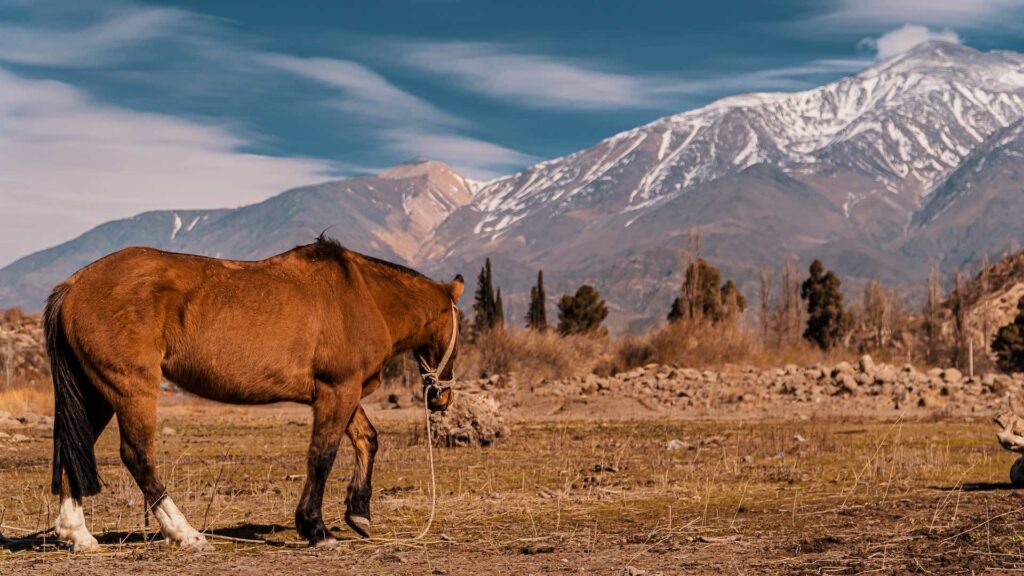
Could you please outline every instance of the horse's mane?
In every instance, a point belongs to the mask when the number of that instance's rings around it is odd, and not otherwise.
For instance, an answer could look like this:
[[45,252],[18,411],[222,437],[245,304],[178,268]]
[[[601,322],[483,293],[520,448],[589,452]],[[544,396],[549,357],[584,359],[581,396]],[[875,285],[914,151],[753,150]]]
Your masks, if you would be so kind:
[[365,260],[378,265],[419,278],[429,278],[423,274],[406,266],[357,252],[346,248],[336,240],[327,236],[325,231],[320,234],[313,244],[298,247],[297,249],[310,248],[312,257],[319,260],[331,259],[340,261],[353,254]]

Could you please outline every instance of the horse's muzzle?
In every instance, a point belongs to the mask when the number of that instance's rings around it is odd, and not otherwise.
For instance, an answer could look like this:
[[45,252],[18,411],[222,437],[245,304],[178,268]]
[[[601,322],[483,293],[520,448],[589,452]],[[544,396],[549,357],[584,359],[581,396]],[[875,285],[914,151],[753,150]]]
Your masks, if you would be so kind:
[[446,411],[454,399],[454,393],[450,387],[440,387],[435,385],[427,387],[425,391],[427,398],[427,405],[431,412]]

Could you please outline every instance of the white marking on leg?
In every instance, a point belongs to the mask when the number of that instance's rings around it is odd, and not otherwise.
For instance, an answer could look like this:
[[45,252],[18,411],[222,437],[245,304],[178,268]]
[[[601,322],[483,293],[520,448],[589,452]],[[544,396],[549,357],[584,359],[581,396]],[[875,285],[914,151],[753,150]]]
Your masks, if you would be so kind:
[[169,496],[165,496],[154,509],[154,514],[160,524],[162,533],[167,540],[183,549],[194,550],[202,550],[208,546],[206,539],[200,532],[193,528]]
[[55,525],[55,532],[60,540],[72,546],[73,553],[99,550],[99,544],[86,527],[83,509],[79,501],[69,496],[61,500],[59,511]]

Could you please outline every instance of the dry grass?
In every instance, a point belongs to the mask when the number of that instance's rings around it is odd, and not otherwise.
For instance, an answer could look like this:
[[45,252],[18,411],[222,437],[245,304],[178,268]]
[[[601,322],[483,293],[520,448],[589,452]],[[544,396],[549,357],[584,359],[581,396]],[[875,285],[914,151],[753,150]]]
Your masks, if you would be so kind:
[[[1020,496],[1002,489],[1011,458],[994,444],[989,424],[828,419],[801,421],[519,422],[510,441],[485,449],[444,450],[437,455],[441,495],[436,526],[426,544],[344,541],[340,551],[321,552],[218,543],[216,552],[182,561],[158,544],[140,540],[145,527],[141,496],[117,459],[117,435],[112,429],[100,441],[99,456],[106,491],[85,503],[90,524],[109,545],[100,557],[75,558],[40,547],[0,556],[0,573],[143,572],[152,574],[217,573],[308,573],[312,566],[342,566],[353,573],[470,574],[575,572],[620,574],[627,563],[654,573],[857,573],[919,566],[923,573],[960,573],[1018,566],[1024,559],[1020,530],[1024,515]],[[175,427],[177,434],[158,438],[159,465],[169,491],[196,526],[214,533],[295,542],[291,514],[302,484],[309,414],[292,408],[223,410],[210,405],[165,411],[161,426]],[[374,519],[378,536],[413,535],[428,512],[428,470],[417,421],[374,414],[383,439],[375,478]],[[53,522],[53,498],[45,491],[49,443],[39,431],[35,440],[0,453],[0,503],[6,524],[33,531]],[[325,496],[325,521],[340,527],[351,455],[345,447]],[[670,451],[664,446],[674,438],[700,447]],[[523,550],[553,550],[547,554],[524,554]]]
[[534,382],[544,379],[564,378],[570,376],[590,373],[607,363],[612,356],[614,343],[606,336],[575,336],[561,337],[553,331],[539,332],[528,330],[506,329],[483,334],[461,347],[458,362],[458,370],[461,377],[468,378],[486,377],[495,374],[505,375],[514,373],[525,382]]
[[[527,384],[594,373],[604,376],[652,363],[699,368],[719,368],[727,364],[761,367],[776,367],[791,363],[803,366],[818,363],[833,364],[841,360],[854,361],[860,354],[843,349],[828,354],[802,339],[780,346],[765,346],[751,330],[732,324],[693,324],[679,322],[658,327],[642,335],[561,337],[554,331],[540,332],[512,328],[490,332],[462,342],[456,364],[456,376],[462,380],[514,374],[517,382]],[[415,362],[404,357],[388,364],[386,389],[399,389],[418,381]]]
[[717,368],[727,364],[756,366],[761,368],[782,366],[786,364],[811,365],[816,363],[833,364],[841,360],[851,360],[857,356],[852,352],[844,350],[827,353],[801,339],[780,346],[766,345],[749,329],[730,323],[711,324],[680,321],[657,328],[644,335],[627,335],[618,340],[616,348],[616,369],[623,370],[653,362],[662,364],[700,368]]
[[53,396],[52,389],[47,381],[46,385],[21,385],[8,388],[0,388],[0,411],[5,411],[14,414],[29,412],[37,414],[52,415],[53,411]]

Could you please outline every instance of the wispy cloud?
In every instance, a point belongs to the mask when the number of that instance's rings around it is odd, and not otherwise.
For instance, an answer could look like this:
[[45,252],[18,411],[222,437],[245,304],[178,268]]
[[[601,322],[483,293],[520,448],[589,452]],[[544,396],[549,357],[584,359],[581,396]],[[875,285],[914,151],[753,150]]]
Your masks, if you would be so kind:
[[133,45],[156,38],[172,36],[185,28],[197,18],[190,13],[175,9],[125,6],[115,15],[104,16],[84,26],[45,27],[22,24],[0,23],[0,61],[22,65],[56,67],[88,67],[105,65],[128,59],[136,53],[131,50]]
[[822,3],[825,8],[821,13],[811,18],[808,23],[820,30],[830,25],[860,32],[869,31],[910,23],[935,27],[954,26],[960,28],[995,25],[1002,27],[1013,23],[1012,15],[1019,15],[1024,8],[1024,0],[836,0],[828,3]]
[[332,58],[302,58],[278,54],[264,54],[257,58],[266,65],[293,73],[314,82],[337,89],[340,95],[325,102],[357,114],[362,120],[376,122],[376,137],[392,151],[410,156],[422,156],[442,160],[474,177],[489,177],[511,168],[517,168],[535,159],[528,155],[497,144],[466,135],[458,132],[467,125],[464,121],[439,109],[426,101],[398,87],[378,73],[357,62]]
[[515,104],[538,108],[577,110],[610,109],[652,109],[670,107],[681,97],[712,96],[751,90],[793,90],[809,87],[809,77],[855,71],[869,65],[870,60],[816,60],[801,65],[699,78],[679,78],[663,75],[618,73],[589,62],[528,52],[511,46],[487,43],[447,42],[411,42],[403,45],[401,58],[405,64],[434,75],[454,80],[464,89]]
[[399,119],[448,125],[455,125],[462,122],[418,97],[400,89],[379,74],[363,65],[353,61],[323,57],[303,58],[280,54],[264,54],[256,56],[257,60],[268,66],[289,72],[337,89],[342,93],[336,103],[343,108],[358,113],[386,120],[395,120]]
[[929,41],[938,40],[956,43],[960,42],[958,34],[950,29],[936,30],[931,30],[924,26],[916,25],[906,25],[886,33],[876,38],[866,38],[859,44],[874,50],[878,59],[883,60],[905,52],[918,45]]
[[99,103],[78,89],[61,82],[30,79],[0,68],[0,191],[0,265],[16,256],[66,239],[102,221],[157,208],[207,208],[231,206],[258,201],[293,185],[326,179],[334,171],[331,165],[315,159],[270,157],[241,151],[249,143],[226,127],[159,114],[139,112]]
[[420,42],[406,44],[402,50],[406,62],[427,71],[452,78],[464,87],[498,98],[522,103],[530,106],[552,108],[635,108],[651,104],[650,80],[643,78],[602,70],[582,62],[547,55],[518,52],[506,46],[486,43],[451,42]]

